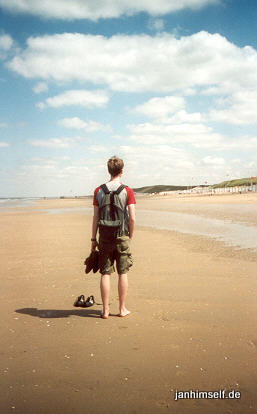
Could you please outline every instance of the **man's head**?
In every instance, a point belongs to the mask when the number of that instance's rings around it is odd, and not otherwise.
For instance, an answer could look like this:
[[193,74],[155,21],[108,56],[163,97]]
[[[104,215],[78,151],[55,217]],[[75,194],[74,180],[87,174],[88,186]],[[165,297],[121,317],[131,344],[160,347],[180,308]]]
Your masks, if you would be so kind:
[[114,177],[120,175],[123,171],[124,164],[123,160],[115,156],[114,156],[110,158],[107,163],[108,170],[111,176]]

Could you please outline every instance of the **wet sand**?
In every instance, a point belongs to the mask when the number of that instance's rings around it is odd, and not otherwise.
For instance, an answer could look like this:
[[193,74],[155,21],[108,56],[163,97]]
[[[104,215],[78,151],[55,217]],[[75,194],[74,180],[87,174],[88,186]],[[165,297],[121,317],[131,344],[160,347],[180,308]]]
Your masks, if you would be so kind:
[[[132,246],[134,266],[129,273],[129,292],[127,304],[132,313],[128,318],[118,318],[117,275],[112,276],[111,316],[107,321],[100,318],[99,274],[84,275],[83,259],[90,253],[91,217],[75,207],[90,207],[91,199],[71,200],[43,200],[33,205],[0,213],[1,229],[1,283],[2,287],[1,314],[1,413],[43,414],[98,413],[129,413],[228,414],[255,413],[257,409],[256,385],[257,377],[257,281],[256,274],[257,254],[251,249],[236,249],[210,238],[176,232],[137,227]],[[256,194],[185,198],[166,197],[150,198],[138,197],[137,210],[169,210],[217,218],[228,217],[233,221],[247,223],[247,215],[242,208],[238,219],[237,207],[232,211],[222,207],[227,204],[256,206]],[[240,399],[190,399],[174,401],[175,391],[218,391],[224,389],[242,393]],[[73,302],[79,294],[95,296],[97,304],[87,309],[73,308]],[[48,215],[46,209],[74,207],[74,211]],[[251,217],[249,224],[253,225],[255,218]],[[220,209],[213,208],[216,203]]]

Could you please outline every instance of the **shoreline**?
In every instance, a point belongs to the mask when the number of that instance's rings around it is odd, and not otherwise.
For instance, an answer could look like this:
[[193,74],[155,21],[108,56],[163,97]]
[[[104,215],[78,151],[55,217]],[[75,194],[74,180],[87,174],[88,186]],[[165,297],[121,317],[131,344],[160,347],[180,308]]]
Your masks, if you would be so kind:
[[[136,206],[137,226],[181,233],[186,235],[204,237],[207,239],[211,238],[233,248],[242,249],[250,249],[257,254],[257,194],[252,197],[241,195],[237,199],[237,203],[231,203],[229,199],[221,202],[219,198],[214,198],[205,202],[201,199],[192,200],[177,198],[168,198],[164,196],[161,198],[138,198]],[[12,207],[9,211],[10,214],[20,214],[25,211],[38,212],[45,214],[83,214],[92,216],[93,212],[92,199],[83,200],[73,199],[54,199],[50,200],[38,200],[30,206],[26,205],[20,209]]]
[[[183,193],[179,194],[174,191],[174,193],[169,193],[165,194],[159,193],[141,193],[143,192],[135,193],[136,197],[153,198],[175,198],[173,197],[180,198],[212,198],[219,197],[217,198],[224,197],[241,197],[246,198],[250,196],[257,197],[257,193],[250,191],[239,193],[234,192],[214,193],[187,193],[183,194]],[[35,196],[13,197],[0,197],[0,201],[9,200],[33,200],[44,201],[59,200],[63,201],[68,200],[82,200],[93,199],[93,195],[75,196],[38,196],[40,197]]]

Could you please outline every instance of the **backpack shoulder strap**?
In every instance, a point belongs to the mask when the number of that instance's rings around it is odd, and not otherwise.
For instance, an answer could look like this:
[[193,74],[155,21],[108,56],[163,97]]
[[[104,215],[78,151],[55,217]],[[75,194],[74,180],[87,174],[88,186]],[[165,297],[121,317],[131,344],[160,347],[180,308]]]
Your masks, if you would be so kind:
[[121,184],[115,192],[115,194],[118,194],[116,195],[120,194],[121,191],[126,187],[128,186]]
[[110,192],[107,186],[105,185],[107,184],[103,184],[99,187],[104,191],[105,194],[110,194]]

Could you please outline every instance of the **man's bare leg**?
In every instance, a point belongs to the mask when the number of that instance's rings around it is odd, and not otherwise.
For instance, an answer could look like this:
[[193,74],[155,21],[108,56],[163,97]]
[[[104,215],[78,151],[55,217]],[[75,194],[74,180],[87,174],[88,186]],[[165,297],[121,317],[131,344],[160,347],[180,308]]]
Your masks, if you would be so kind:
[[119,302],[120,313],[119,316],[123,317],[129,315],[130,313],[131,312],[127,310],[125,306],[125,300],[127,295],[128,289],[128,281],[127,274],[121,274],[119,275],[118,284]]
[[103,306],[102,318],[107,319],[109,315],[109,305],[110,287],[110,276],[109,274],[105,274],[101,276],[100,287]]

